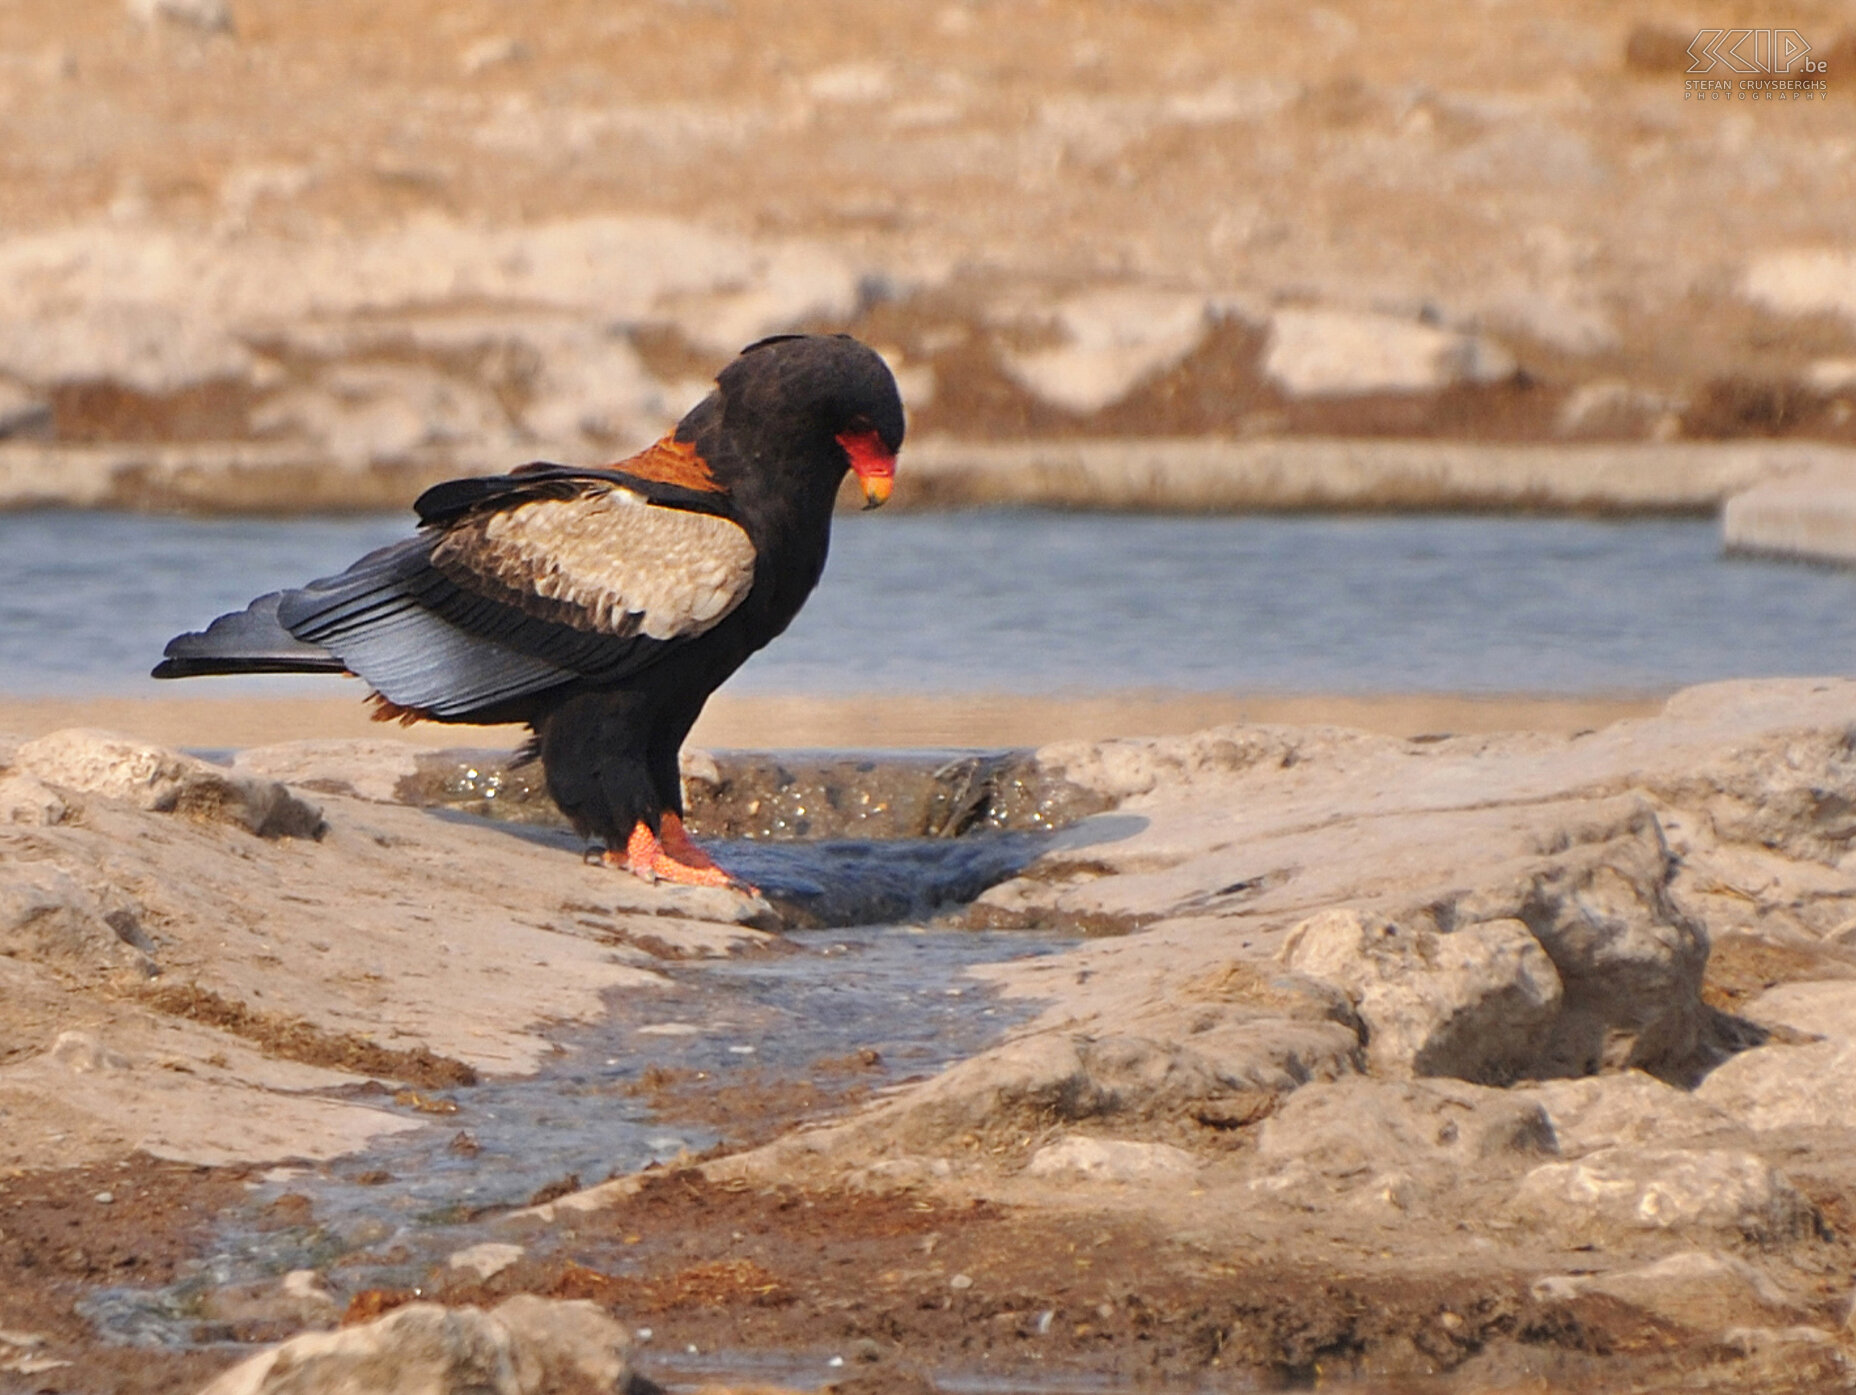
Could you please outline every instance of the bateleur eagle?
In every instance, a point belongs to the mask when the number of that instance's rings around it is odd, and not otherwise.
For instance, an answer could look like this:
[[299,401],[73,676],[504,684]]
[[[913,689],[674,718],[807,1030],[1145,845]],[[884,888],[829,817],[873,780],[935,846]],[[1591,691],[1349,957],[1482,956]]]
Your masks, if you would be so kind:
[[905,430],[895,379],[877,353],[847,336],[781,335],[751,345],[720,373],[714,390],[668,436],[624,462],[598,469],[535,462],[499,476],[453,480],[428,489],[416,502],[418,534],[371,553],[338,575],[266,596],[168,644],[155,678],[234,673],[322,672],[356,674],[372,686],[378,717],[457,723],[526,723],[551,796],[582,833],[604,839],[604,860],[647,878],[726,886],[732,880],[692,843],[683,827],[677,752],[710,694],[748,658],[786,628],[821,578],[834,500],[847,469],[858,474],[869,508],[887,500]]

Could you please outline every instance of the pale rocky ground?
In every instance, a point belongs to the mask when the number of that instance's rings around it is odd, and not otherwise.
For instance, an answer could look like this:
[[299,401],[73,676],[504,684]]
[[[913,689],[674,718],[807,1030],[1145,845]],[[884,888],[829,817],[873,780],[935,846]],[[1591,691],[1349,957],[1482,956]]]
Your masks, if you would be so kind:
[[[1035,0],[836,0],[795,9],[776,0],[331,3],[19,0],[0,14],[0,297],[0,501],[283,510],[398,504],[432,477],[540,456],[603,460],[658,433],[745,340],[790,327],[851,328],[891,356],[913,414],[920,498],[988,492],[997,441],[1188,438],[1225,490],[1122,471],[1084,488],[1181,506],[1222,498],[1225,505],[1708,507],[1719,461],[1688,443],[1789,437],[1804,461],[1848,472],[1856,403],[1856,256],[1850,245],[1856,28],[1835,0],[1792,5],[1782,16],[1829,69],[1813,101],[1685,101],[1687,46],[1702,26],[1751,23],[1728,4],[1485,3],[1456,23],[1393,3],[1054,5]],[[1464,470],[1452,457],[1341,461],[1319,444],[1336,437],[1527,443],[1543,449],[1531,466]],[[1679,477],[1662,493],[1632,478],[1662,458]],[[1582,455],[1585,443],[1653,452]]]
[[[973,925],[1079,928],[1092,936],[1056,956],[981,971],[1040,1015],[1000,1045],[849,1115],[703,1166],[718,1184],[806,1184],[989,1202],[1019,1214],[1137,1218],[1160,1229],[1188,1265],[1279,1262],[1331,1273],[1522,1282],[1537,1303],[1618,1303],[1708,1356],[1702,1386],[1741,1390],[1779,1371],[1799,1390],[1848,1386],[1856,992],[1856,680],[1724,683],[1678,693],[1661,713],[1570,735],[1522,732],[1412,740],[1332,727],[1229,726],[1176,737],[1054,743],[1037,753],[1044,769],[1112,802],[962,914]],[[733,893],[651,889],[487,826],[441,820],[390,801],[400,747],[270,748],[227,770],[127,739],[69,730],[4,747],[0,777],[0,1040],[0,1166],[46,1167],[145,1151],[196,1161],[331,1156],[406,1123],[405,1116],[327,1093],[339,1082],[453,1066],[524,1072],[546,1048],[543,1024],[597,1013],[602,994],[653,993],[663,945],[699,959],[765,942],[765,907]],[[622,1179],[509,1222],[514,1242],[624,1200],[637,1183]],[[189,984],[248,1012],[184,1015],[171,992]],[[469,1339],[520,1365],[493,1322]],[[514,1258],[487,1246],[460,1261],[496,1271]],[[292,768],[316,772],[313,791],[267,778]],[[309,1024],[283,1047],[279,1019]],[[401,1054],[360,1063],[364,1045]]]

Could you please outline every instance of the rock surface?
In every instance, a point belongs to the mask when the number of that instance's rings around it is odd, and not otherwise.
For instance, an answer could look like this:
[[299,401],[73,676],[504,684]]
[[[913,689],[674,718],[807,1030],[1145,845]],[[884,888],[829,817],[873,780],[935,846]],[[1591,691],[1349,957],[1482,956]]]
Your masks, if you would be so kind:
[[365,1391],[380,1395],[553,1395],[557,1392],[606,1392],[617,1395],[632,1389],[628,1333],[589,1301],[554,1301],[518,1294],[488,1312],[473,1307],[447,1308],[428,1303],[410,1303],[371,1323],[334,1332],[304,1334],[236,1366],[206,1387],[201,1395],[307,1395],[311,1392]]
[[[1842,1321],[1856,1106],[1841,1085],[1856,1047],[1855,681],[1823,679],[1718,684],[1677,694],[1662,714],[1571,736],[1518,733],[1407,740],[1328,728],[1225,727],[1184,737],[1059,744],[1037,753],[1038,778],[1065,781],[1098,807],[960,915],[970,924],[1086,930],[1066,948],[977,971],[1037,1014],[995,1047],[759,1147],[690,1165],[720,1197],[775,1195],[798,1184],[967,1214],[975,1204],[1129,1225],[1203,1264],[1344,1266],[1396,1286],[1421,1267],[1526,1299],[1542,1324],[1621,1313],[1692,1332],[1748,1372],[1838,1366],[1820,1335]],[[741,897],[701,900],[616,880],[535,831],[395,803],[419,759],[385,744],[262,751],[228,772],[123,738],[69,732],[0,750],[18,818],[0,825],[3,1162],[22,1167],[116,1157],[129,1147],[187,1160],[333,1156],[416,1120],[340,1087],[452,1070],[532,1070],[548,1044],[542,1024],[601,1011],[601,994],[657,994],[667,956],[691,992],[708,957],[767,942]],[[650,1173],[542,1200],[441,1264],[454,1283],[509,1283],[569,1230],[652,1194]],[[266,836],[246,790],[282,775],[314,784],[322,836]],[[240,1313],[326,1323],[327,1304],[275,1285],[223,1298]],[[474,1325],[458,1347],[504,1362],[504,1340]]]

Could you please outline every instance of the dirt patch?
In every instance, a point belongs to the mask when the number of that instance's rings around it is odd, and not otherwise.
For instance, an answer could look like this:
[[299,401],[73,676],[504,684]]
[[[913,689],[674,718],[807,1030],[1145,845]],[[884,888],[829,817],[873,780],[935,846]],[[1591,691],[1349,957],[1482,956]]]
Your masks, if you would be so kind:
[[466,1063],[436,1054],[425,1047],[398,1049],[382,1047],[358,1035],[325,1031],[302,1019],[254,1009],[196,985],[180,984],[143,989],[134,996],[152,1009],[221,1029],[251,1042],[270,1055],[310,1065],[327,1067],[429,1088],[446,1088],[477,1083],[478,1073]]
[[86,1294],[103,1287],[153,1288],[173,1281],[181,1265],[200,1253],[216,1214],[243,1198],[248,1173],[242,1169],[215,1169],[165,1162],[139,1153],[120,1162],[59,1171],[27,1173],[0,1180],[0,1327],[12,1334],[37,1336],[41,1341],[22,1350],[0,1343],[0,1392],[88,1395],[107,1390],[153,1395],[195,1391],[237,1357],[222,1351],[177,1352],[100,1345],[74,1305]]
[[[1425,1379],[1429,1390],[1469,1388],[1526,1377],[1532,1388],[1595,1391],[1700,1376],[1704,1382],[1729,1377],[1737,1358],[1682,1328],[1600,1296],[1551,1303],[1531,1296],[1525,1278],[1494,1268],[1482,1273],[1338,1272],[1270,1257],[1207,1253],[1136,1220],[1104,1215],[1061,1216],[903,1195],[713,1184],[694,1171],[666,1171],[614,1209],[578,1218],[554,1254],[532,1255],[487,1283],[434,1272],[431,1291],[445,1303],[491,1303],[520,1290],[595,1300],[626,1321],[652,1329],[646,1369],[660,1381],[713,1373],[714,1368],[670,1353],[813,1352],[901,1380],[985,1374],[1008,1387],[1012,1378],[1165,1381],[1241,1376],[1289,1386],[1346,1378]],[[1793,1389],[1814,1388],[1802,1371]]]
[[1735,1012],[1767,990],[1784,982],[1856,979],[1856,962],[1821,947],[1795,945],[1741,935],[1720,936],[1711,944],[1701,992],[1704,1003],[1723,1012]]

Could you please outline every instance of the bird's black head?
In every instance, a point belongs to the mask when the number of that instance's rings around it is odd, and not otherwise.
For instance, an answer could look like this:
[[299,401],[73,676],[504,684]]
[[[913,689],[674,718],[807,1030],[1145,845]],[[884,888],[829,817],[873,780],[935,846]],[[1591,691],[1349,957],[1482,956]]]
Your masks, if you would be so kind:
[[902,402],[892,373],[877,352],[847,335],[780,335],[750,344],[717,378],[725,429],[755,443],[754,453],[801,461],[828,474],[833,488],[847,467],[857,472],[871,507],[887,499],[905,429]]

